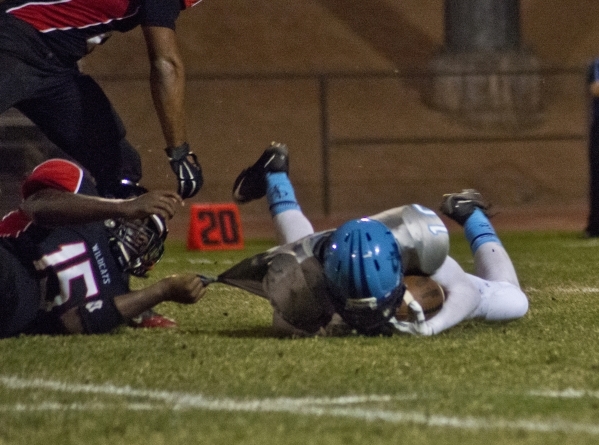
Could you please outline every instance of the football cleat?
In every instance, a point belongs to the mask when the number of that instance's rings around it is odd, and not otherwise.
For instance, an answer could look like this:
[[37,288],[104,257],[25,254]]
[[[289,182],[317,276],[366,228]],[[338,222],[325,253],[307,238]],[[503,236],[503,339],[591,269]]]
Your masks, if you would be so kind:
[[266,172],[283,172],[288,173],[289,169],[289,162],[288,149],[286,145],[280,143],[272,142],[257,161],[251,166],[243,170],[235,180],[232,193],[234,201],[238,203],[246,203],[266,196]]
[[178,326],[175,320],[169,318],[157,313],[154,310],[150,309],[145,311],[137,317],[134,318],[129,321],[129,326],[135,328],[175,328]]
[[488,212],[490,205],[485,202],[481,194],[474,189],[465,189],[460,192],[443,195],[443,200],[440,207],[441,212],[461,225],[463,225],[473,212],[477,208],[482,210],[485,215],[489,216]]

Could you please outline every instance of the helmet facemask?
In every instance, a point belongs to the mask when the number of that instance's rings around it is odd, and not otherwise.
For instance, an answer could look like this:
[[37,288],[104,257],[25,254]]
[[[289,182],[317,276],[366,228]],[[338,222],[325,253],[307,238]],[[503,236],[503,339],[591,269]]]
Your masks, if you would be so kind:
[[343,306],[339,307],[338,311],[344,320],[351,326],[355,328],[362,334],[378,334],[380,329],[396,314],[397,309],[402,303],[406,287],[403,282],[390,292],[385,298],[379,299],[372,297],[367,300],[375,300],[368,302],[363,300],[353,299],[345,299]]
[[164,241],[168,233],[164,220],[156,214],[144,219],[128,221],[122,220],[106,220],[105,225],[110,236],[109,244],[119,264],[124,271],[138,277],[144,277],[162,257],[164,252]]

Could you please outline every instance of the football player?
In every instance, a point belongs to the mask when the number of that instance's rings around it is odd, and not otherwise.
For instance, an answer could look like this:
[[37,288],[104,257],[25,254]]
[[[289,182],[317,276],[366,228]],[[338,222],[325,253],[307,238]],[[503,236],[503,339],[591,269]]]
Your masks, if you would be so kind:
[[429,320],[425,318],[417,304],[412,307],[417,313],[417,319],[413,323],[392,321],[393,326],[401,332],[419,335],[434,335],[454,326],[464,320],[476,318],[488,321],[506,321],[523,317],[528,312],[528,298],[521,289],[514,266],[488,218],[488,206],[480,193],[472,189],[466,189],[461,192],[444,195],[440,210],[444,214],[462,226],[474,257],[475,274],[467,274],[452,257],[447,256],[440,268],[430,277],[441,286],[445,295],[445,301],[439,313]]
[[0,338],[22,334],[64,334],[77,333],[96,334],[108,332],[166,300],[184,304],[196,303],[204,293],[202,281],[193,274],[168,277],[142,290],[130,291],[129,275],[144,276],[162,256],[167,231],[165,221],[173,216],[183,199],[173,191],[152,191],[130,199],[107,199],[98,197],[92,177],[77,164],[63,159],[51,159],[37,166],[23,183],[22,192],[24,198],[19,208],[5,216],[0,224]]
[[91,77],[79,71],[78,61],[100,44],[106,42],[113,32],[126,32],[140,26],[145,39],[150,70],[150,88],[156,113],[160,122],[170,166],[177,178],[178,192],[184,199],[194,196],[203,185],[202,170],[188,144],[184,113],[185,72],[175,35],[175,23],[181,11],[196,4],[200,0],[86,0],[56,1],[4,0],[0,5],[0,113],[14,106],[31,120],[55,144],[91,172],[102,196],[119,196],[120,180],[139,182],[141,175],[141,163],[138,153],[127,140],[123,123],[99,85]]
[[336,229],[315,233],[311,224],[301,210],[288,177],[288,151],[286,145],[273,143],[253,165],[242,172],[234,182],[233,197],[237,203],[244,203],[267,196],[268,205],[282,245],[245,260],[218,276],[218,281],[237,286],[269,299],[273,309],[273,327],[279,335],[306,336],[335,330],[342,322],[361,334],[373,335],[390,333],[389,322],[402,301],[404,291],[403,274],[432,274],[444,261],[449,249],[448,232],[440,218],[431,210],[419,205],[409,205],[391,209],[373,216],[349,221]]
[[[234,184],[232,197],[240,204],[266,196],[270,212],[282,245],[243,261],[220,275],[216,280],[248,290],[269,299],[273,309],[273,325],[278,334],[301,336],[318,334],[325,335],[346,334],[353,331],[364,334],[379,334],[406,333],[424,335],[437,334],[466,319],[478,317],[488,320],[507,320],[522,317],[528,310],[528,300],[521,290],[512,264],[487,217],[487,206],[478,192],[470,190],[444,196],[442,212],[463,225],[474,254],[477,276],[466,274],[454,259],[448,256],[449,246],[448,232],[441,219],[432,210],[416,204],[393,208],[367,218],[350,221],[337,229],[315,233],[310,222],[301,211],[288,176],[288,149],[284,144],[273,143],[254,164],[239,175]],[[390,263],[400,262],[402,274],[431,276],[443,289],[446,299],[439,313],[428,321],[418,301],[413,300],[408,304],[417,319],[413,322],[398,321],[394,315],[402,300],[403,284],[395,285]],[[392,245],[397,245],[399,256],[394,251]]]

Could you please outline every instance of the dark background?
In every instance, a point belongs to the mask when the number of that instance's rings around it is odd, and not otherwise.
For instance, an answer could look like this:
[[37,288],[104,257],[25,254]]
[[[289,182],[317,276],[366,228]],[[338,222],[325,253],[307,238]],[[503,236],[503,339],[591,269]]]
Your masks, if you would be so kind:
[[[181,15],[177,30],[187,69],[188,81],[189,141],[204,167],[206,181],[203,190],[189,202],[229,202],[232,182],[241,169],[252,163],[272,139],[287,143],[291,151],[291,174],[302,207],[319,229],[343,218],[360,216],[412,201],[436,208],[442,193],[472,186],[481,190],[501,212],[495,221],[508,227],[520,217],[535,215],[537,228],[584,228],[588,181],[586,144],[587,116],[585,68],[599,49],[599,1],[524,0],[520,2],[521,45],[539,59],[541,109],[533,125],[509,127],[477,124],[429,107],[425,99],[430,92],[430,64],[444,47],[444,7],[442,0],[371,0],[366,2],[334,0],[206,0]],[[148,66],[142,34],[139,30],[115,36],[85,59],[81,69],[97,77],[128,126],[129,138],[142,154],[145,174],[143,184],[152,188],[174,188],[174,177],[167,165],[160,128],[152,107],[147,78]],[[270,235],[270,218],[262,201],[240,207],[246,236]],[[189,214],[183,210],[171,225],[174,236],[184,235]]]

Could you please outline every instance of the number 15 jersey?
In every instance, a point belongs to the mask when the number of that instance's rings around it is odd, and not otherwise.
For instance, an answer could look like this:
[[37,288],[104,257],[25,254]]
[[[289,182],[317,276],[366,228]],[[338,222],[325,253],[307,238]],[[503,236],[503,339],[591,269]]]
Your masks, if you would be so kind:
[[[38,278],[40,286],[36,292],[41,292],[38,316],[31,330],[38,333],[58,333],[61,329],[60,316],[71,308],[103,300],[110,300],[119,295],[129,292],[128,275],[124,274],[115,259],[110,248],[108,235],[103,222],[99,222],[55,228],[46,228],[33,223],[23,211],[19,209],[8,214],[0,223],[0,242],[28,269],[28,273],[33,274]],[[39,165],[25,181],[22,188],[24,199],[43,188],[52,188],[69,192],[96,196],[95,186],[89,174],[74,163],[60,159],[52,159]]]

